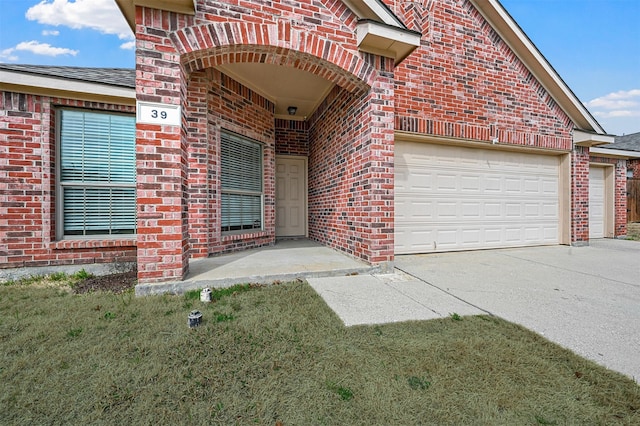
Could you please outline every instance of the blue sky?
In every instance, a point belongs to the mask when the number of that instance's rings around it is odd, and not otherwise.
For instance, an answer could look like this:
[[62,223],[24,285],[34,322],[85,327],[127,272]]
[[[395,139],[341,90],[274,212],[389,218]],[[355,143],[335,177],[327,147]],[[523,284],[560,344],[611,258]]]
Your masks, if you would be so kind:
[[[640,131],[640,0],[501,0],[503,5],[582,102],[586,105],[607,132],[614,134],[626,134]],[[112,0],[0,0],[0,62],[55,65],[108,67],[134,67],[133,35]]]

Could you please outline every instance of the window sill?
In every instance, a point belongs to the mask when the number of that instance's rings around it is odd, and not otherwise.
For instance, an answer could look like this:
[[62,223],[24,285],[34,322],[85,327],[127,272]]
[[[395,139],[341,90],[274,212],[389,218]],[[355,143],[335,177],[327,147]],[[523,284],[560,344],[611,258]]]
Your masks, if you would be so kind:
[[247,232],[231,233],[221,234],[221,241],[224,242],[243,240],[251,239],[255,239],[267,237],[269,235],[266,231],[262,230],[257,230],[255,231]]
[[81,249],[94,248],[117,247],[135,247],[137,244],[136,236],[132,236],[128,238],[106,238],[98,239],[100,238],[92,239],[68,239],[56,241],[51,244],[52,249]]

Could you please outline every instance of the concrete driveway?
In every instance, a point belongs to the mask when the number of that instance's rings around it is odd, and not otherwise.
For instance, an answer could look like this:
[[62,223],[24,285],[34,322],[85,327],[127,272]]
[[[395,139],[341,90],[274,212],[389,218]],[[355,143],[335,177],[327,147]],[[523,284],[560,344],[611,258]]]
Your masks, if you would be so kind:
[[587,358],[639,381],[640,377],[640,242],[617,240],[596,240],[586,247],[555,246],[400,256],[396,257],[396,273],[385,275],[364,275],[321,278],[308,278],[309,283],[338,315],[347,326],[440,318],[455,313],[462,315],[491,314],[522,325]]
[[640,376],[640,242],[617,240],[595,240],[587,247],[557,246],[479,251],[439,254],[396,256],[396,267],[415,278],[481,310],[522,325],[575,352],[602,365],[639,380]]

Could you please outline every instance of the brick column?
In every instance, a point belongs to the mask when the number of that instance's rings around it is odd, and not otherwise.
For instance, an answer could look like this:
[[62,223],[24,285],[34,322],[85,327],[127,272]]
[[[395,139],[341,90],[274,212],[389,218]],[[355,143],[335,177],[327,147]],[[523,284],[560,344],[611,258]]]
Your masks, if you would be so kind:
[[[186,197],[187,157],[185,120],[182,116],[182,125],[137,124],[136,131],[137,178],[137,204],[138,224],[137,229],[138,277],[139,283],[146,283],[182,280],[188,269],[188,240]],[[182,105],[184,101],[182,95],[186,90],[186,79],[179,63],[179,57],[167,36],[168,30],[161,27],[170,20],[162,19],[166,12],[138,7],[136,36],[137,40],[136,69],[136,82],[137,100],[168,105]]]
[[368,223],[365,229],[368,242],[368,254],[369,262],[379,266],[386,271],[393,270],[394,250],[394,81],[392,72],[381,72],[379,78],[370,91],[368,98],[368,115],[370,119],[370,134],[369,155],[364,164],[363,173],[364,180],[368,183],[368,191],[364,191],[365,196],[362,206],[364,212],[363,219]]
[[186,130],[189,178],[187,183],[189,197],[188,202],[190,255],[194,258],[207,257],[209,253],[210,239],[212,232],[212,222],[211,217],[215,194],[209,171],[209,167],[215,156],[215,145],[209,142],[209,138],[207,118],[207,94],[209,82],[209,74],[205,71],[200,71],[192,74],[188,83],[187,96],[187,101],[185,105],[185,115],[187,122]]
[[615,183],[614,194],[615,214],[614,235],[615,237],[627,235],[627,178],[626,174],[627,168],[627,161],[623,160],[618,160],[615,164]]
[[571,245],[588,245],[589,237],[589,149],[584,147],[576,146],[571,154],[572,158],[571,163]]

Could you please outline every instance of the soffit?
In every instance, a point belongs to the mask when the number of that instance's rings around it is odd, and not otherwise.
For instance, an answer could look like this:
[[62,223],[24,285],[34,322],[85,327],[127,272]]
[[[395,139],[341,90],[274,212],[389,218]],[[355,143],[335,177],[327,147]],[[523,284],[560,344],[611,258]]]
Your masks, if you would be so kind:
[[607,134],[604,130],[562,79],[513,19],[497,0],[471,0],[475,7],[485,18],[536,78],[575,124],[579,128],[587,131],[591,131],[601,134]]
[[[303,120],[309,117],[334,86],[332,82],[316,75],[293,68],[274,64],[254,63],[228,63],[217,67],[220,71],[253,90],[271,101],[275,104],[275,117],[296,120]],[[298,109],[294,116],[288,114],[287,110],[289,106],[294,106]]]
[[593,132],[587,132],[578,129],[574,129],[573,134],[573,141],[575,145],[579,146],[592,147],[610,144],[614,142],[614,136],[601,133]]

